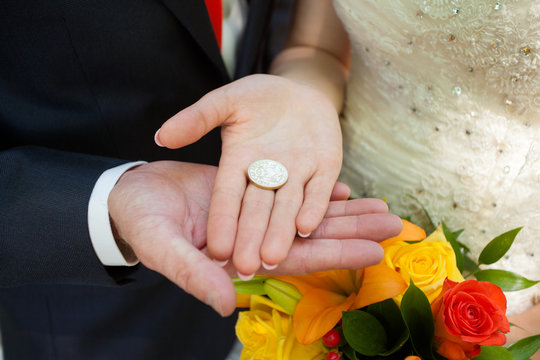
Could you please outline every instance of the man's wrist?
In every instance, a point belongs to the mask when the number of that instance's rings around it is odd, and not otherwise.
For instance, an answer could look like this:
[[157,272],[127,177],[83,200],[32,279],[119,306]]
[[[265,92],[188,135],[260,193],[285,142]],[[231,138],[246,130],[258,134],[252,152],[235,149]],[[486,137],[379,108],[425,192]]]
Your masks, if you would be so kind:
[[90,237],[96,254],[103,265],[110,266],[129,266],[136,265],[139,261],[127,243],[119,238],[114,236],[115,229],[109,215],[108,206],[108,198],[110,193],[118,180],[125,172],[134,167],[147,163],[142,161],[125,164],[106,170],[98,179],[91,194],[88,207],[88,224]]

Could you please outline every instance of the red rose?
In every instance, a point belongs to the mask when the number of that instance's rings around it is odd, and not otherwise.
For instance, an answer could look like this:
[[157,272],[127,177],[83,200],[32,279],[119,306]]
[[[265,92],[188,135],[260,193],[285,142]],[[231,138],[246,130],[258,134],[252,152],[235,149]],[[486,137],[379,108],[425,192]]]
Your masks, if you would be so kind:
[[496,346],[503,345],[506,341],[505,333],[510,330],[508,320],[506,316],[506,299],[501,289],[492,283],[473,280],[469,280],[459,283],[446,279],[442,293],[432,304],[432,308],[435,324],[435,342],[439,344],[438,353],[450,360],[467,360],[479,354],[481,346]]

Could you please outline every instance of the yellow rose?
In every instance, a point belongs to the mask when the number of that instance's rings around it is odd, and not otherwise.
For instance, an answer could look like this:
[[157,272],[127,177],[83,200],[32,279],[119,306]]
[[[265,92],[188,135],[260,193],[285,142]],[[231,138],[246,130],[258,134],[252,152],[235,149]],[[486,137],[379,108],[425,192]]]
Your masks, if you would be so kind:
[[328,351],[320,339],[310,345],[303,345],[298,342],[295,337],[292,326],[292,316],[288,314],[280,307],[267,298],[252,294],[250,310],[241,312],[240,311],[238,320],[236,324],[236,333],[238,338],[244,347],[241,354],[241,360],[293,360],[297,359],[308,360],[320,360],[324,359]]
[[[411,244],[403,241],[397,242],[385,248],[385,260],[386,264],[399,273],[408,284],[412,280],[416,286],[420,288],[427,297],[431,304],[442,290],[443,285],[446,278],[456,282],[462,282],[464,279],[458,269],[456,263],[455,254],[450,244],[446,239],[440,225],[439,228],[423,241]],[[399,303],[401,302],[402,294],[394,299]]]

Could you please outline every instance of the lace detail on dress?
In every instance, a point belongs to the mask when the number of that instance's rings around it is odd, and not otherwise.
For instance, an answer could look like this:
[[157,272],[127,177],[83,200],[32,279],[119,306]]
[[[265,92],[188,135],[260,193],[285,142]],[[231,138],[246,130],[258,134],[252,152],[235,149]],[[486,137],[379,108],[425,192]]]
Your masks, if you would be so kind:
[[[356,195],[366,195],[387,198],[391,210],[401,215],[412,215],[417,222],[422,220],[419,201],[435,220],[445,220],[453,229],[466,228],[462,238],[476,255],[491,238],[514,227],[524,226],[509,256],[497,265],[535,279],[540,279],[540,218],[540,0],[475,1],[455,0],[429,0],[379,1],[335,0],[337,10],[350,35],[352,48],[352,65],[343,119],[344,145],[344,166],[341,178],[353,188]],[[530,297],[517,304],[516,297],[510,296],[514,312],[529,307]],[[528,292],[540,292],[538,286]]]

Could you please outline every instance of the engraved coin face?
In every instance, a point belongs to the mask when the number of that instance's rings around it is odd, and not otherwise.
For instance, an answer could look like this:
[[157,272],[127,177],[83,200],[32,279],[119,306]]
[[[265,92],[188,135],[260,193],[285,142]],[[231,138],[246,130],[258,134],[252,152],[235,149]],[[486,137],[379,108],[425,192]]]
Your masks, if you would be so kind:
[[253,162],[248,168],[248,176],[251,182],[259,188],[273,190],[282,187],[286,182],[288,178],[288,172],[284,165],[274,160],[265,159]]

